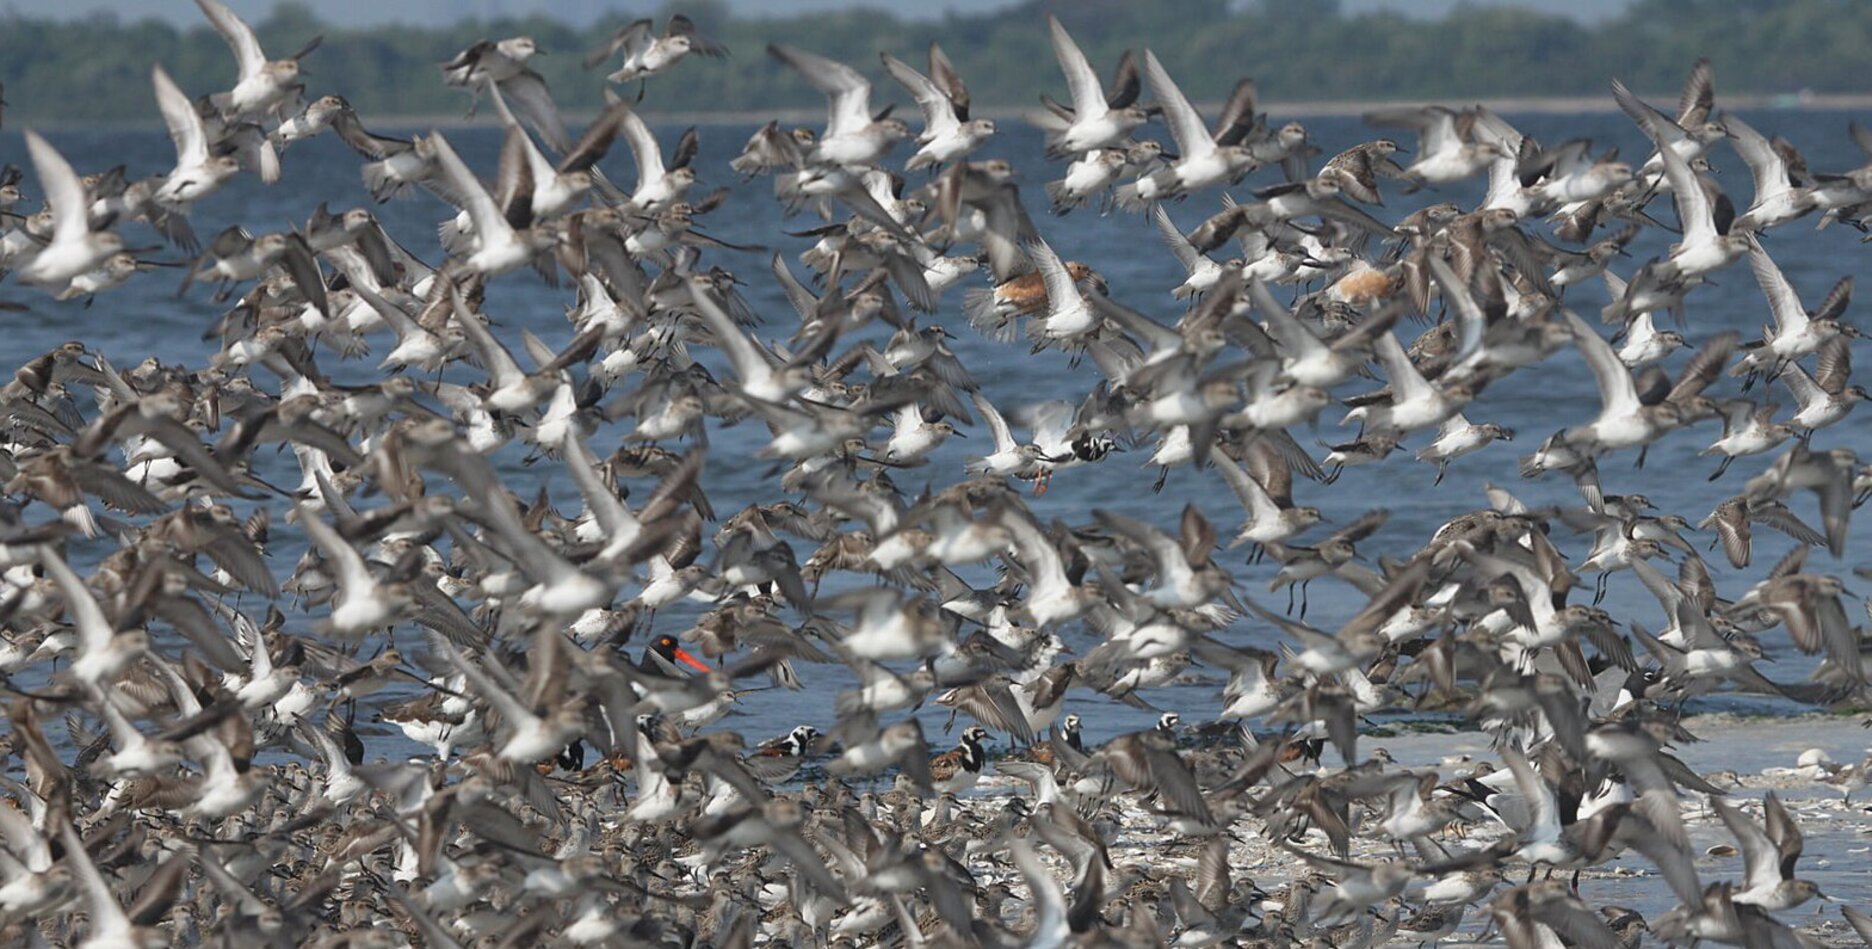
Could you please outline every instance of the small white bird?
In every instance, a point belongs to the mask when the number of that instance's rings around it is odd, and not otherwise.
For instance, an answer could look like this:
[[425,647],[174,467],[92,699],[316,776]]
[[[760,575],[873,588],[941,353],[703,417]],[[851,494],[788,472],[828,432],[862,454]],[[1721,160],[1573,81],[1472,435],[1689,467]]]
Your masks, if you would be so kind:
[[73,279],[94,270],[123,249],[122,238],[111,230],[93,231],[89,218],[89,203],[82,181],[63,156],[30,128],[24,132],[27,148],[51,213],[53,229],[51,240],[17,270],[18,278],[23,282],[40,285],[54,291],[61,290]]
[[237,60],[238,81],[232,90],[212,96],[211,100],[225,117],[237,120],[254,118],[275,110],[296,94],[300,72],[300,61],[320,45],[323,36],[316,36],[294,55],[283,60],[268,60],[251,27],[219,0],[196,0],[197,4],[231,48]]
[[643,80],[668,70],[692,53],[718,58],[728,55],[728,49],[700,32],[688,15],[676,14],[669,17],[663,36],[654,36],[654,22],[648,18],[636,20],[617,32],[610,40],[587,57],[584,65],[589,69],[597,66],[621,51],[625,55],[621,67],[607,76],[608,81],[620,83]]
[[[946,78],[950,83],[947,88],[887,53],[880,53],[882,62],[893,77],[910,91],[923,113],[925,125],[923,133],[916,139],[921,148],[907,161],[906,170],[913,170],[963,159],[994,134],[996,127],[991,119],[967,119],[967,90],[951,71]],[[930,54],[933,70],[937,63],[948,64],[938,45],[932,43]]]
[[1033,113],[1032,121],[1046,131],[1048,155],[1055,157],[1074,156],[1097,149],[1116,147],[1149,118],[1145,110],[1127,101],[1136,97],[1136,73],[1130,75],[1131,90],[1113,107],[1086,57],[1055,15],[1048,16],[1051,43],[1070,89],[1070,112],[1064,109]]
[[1069,269],[1043,240],[1036,239],[1025,246],[1027,255],[1042,278],[1046,291],[1046,308],[1028,324],[1029,335],[1038,343],[1070,343],[1096,330],[1102,319],[1092,307]]
[[[516,229],[479,180],[467,168],[441,133],[436,131],[431,137],[438,171],[450,192],[464,202],[464,210],[473,224],[472,249],[462,260],[469,270],[489,276],[507,272],[530,263],[553,239],[553,234],[545,228]],[[502,167],[503,177],[525,173],[524,162],[509,162]],[[518,128],[510,127],[507,135],[525,135]]]
[[177,154],[176,165],[152,197],[159,203],[174,210],[184,210],[193,202],[217,189],[240,170],[238,159],[231,155],[218,156],[211,153],[207,132],[201,117],[189,99],[159,65],[152,68],[152,79],[158,104]]
[[810,161],[846,166],[874,165],[897,141],[910,136],[908,126],[900,120],[892,118],[874,119],[869,104],[871,83],[849,65],[793,47],[769,44],[769,54],[792,68],[828,99],[828,121],[824,132],[806,154]]

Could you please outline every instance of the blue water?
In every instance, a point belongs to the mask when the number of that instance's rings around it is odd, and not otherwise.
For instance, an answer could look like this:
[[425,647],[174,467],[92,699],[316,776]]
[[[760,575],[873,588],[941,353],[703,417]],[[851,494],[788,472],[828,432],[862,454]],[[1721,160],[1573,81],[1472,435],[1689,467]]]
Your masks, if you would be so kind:
[[[1418,433],[1384,463],[1349,470],[1331,487],[1299,481],[1296,496],[1343,525],[1371,507],[1391,510],[1389,523],[1360,549],[1367,558],[1409,555],[1447,518],[1485,506],[1483,484],[1505,485],[1531,505],[1580,503],[1569,480],[1521,481],[1516,461],[1555,429],[1589,420],[1599,410],[1590,374],[1571,350],[1487,389],[1466,414],[1515,428],[1520,437],[1455,462],[1441,486],[1432,487],[1435,470],[1411,457],[1434,433]],[[30,312],[8,314],[0,364],[15,365],[68,339],[80,339],[124,368],[149,358],[201,367],[216,347],[200,338],[222,312],[203,287],[178,297],[179,270],[149,273],[91,305],[54,303],[27,288],[0,282],[0,298],[29,304]],[[982,157],[1009,157],[1044,237],[1065,258],[1086,261],[1105,274],[1115,298],[1167,323],[1183,306],[1168,295],[1184,275],[1144,216],[1079,211],[1064,219],[1046,214],[1041,184],[1064,169],[1042,160],[1038,134],[1010,120]],[[1230,537],[1243,515],[1214,472],[1176,469],[1161,494],[1151,493],[1148,446],[1063,473],[1032,504],[1039,517],[1084,524],[1097,506],[1118,509],[1173,529],[1182,506],[1193,501]],[[303,222],[321,201],[338,210],[369,203],[354,154],[328,136],[289,149],[282,183],[269,188],[246,176],[199,205],[193,219],[204,241],[233,222],[259,233]],[[960,313],[961,286],[947,292],[938,317],[959,336],[953,347],[995,403],[1005,408],[1050,399],[1077,401],[1102,378],[1089,360],[1075,369],[1062,354],[994,344],[970,330]],[[1718,424],[1706,423],[1654,446],[1645,470],[1633,470],[1630,453],[1601,462],[1606,493],[1642,493],[1695,523],[1773,456],[1739,460],[1719,483],[1704,481],[1715,462],[1695,454],[1718,436]],[[754,128],[712,124],[701,129],[698,195],[721,183],[736,186],[732,198],[698,226],[717,237],[797,254],[809,241],[783,234],[818,223],[807,218],[784,219],[765,179],[742,185],[726,165]],[[1815,302],[1839,277],[1863,270],[1859,233],[1843,226],[1815,233],[1810,219],[1773,231],[1765,243],[1804,299]],[[747,731],[750,740],[782,733],[796,722],[832,723],[834,694],[852,683],[842,667],[801,665],[804,692],[752,692],[722,725]],[[714,430],[703,485],[722,516],[777,495],[754,453],[766,442],[766,427],[753,422]],[[489,290],[487,311],[516,353],[523,328],[557,345],[571,337],[563,313],[572,296],[523,271],[499,279]],[[162,172],[173,164],[169,141],[158,131],[62,131],[49,137],[82,173],[126,163],[132,176]],[[1738,265],[1692,296],[1688,309],[1691,343],[1732,328],[1751,338],[1770,317],[1748,268]],[[1774,112],[1746,116],[1766,135],[1783,134],[1802,148],[1815,170],[1846,170],[1864,160],[1846,135],[1847,114]],[[1581,135],[1641,162],[1645,141],[1622,114],[1508,116],[1523,132],[1550,144]],[[797,320],[766,271],[766,254],[713,251],[711,259],[739,273],[768,340],[789,336]],[[394,237],[438,264],[434,227],[455,211],[423,194],[373,208]],[[1194,667],[1185,681],[1144,694],[1154,704],[1199,722],[1217,713],[1222,675]],[[554,462],[520,465],[523,448],[512,445],[497,458],[513,489],[529,498],[543,479],[565,514],[578,511],[577,491]],[[1156,716],[1077,689],[1067,707],[1084,716],[1089,741],[1148,724]],[[907,492],[960,479],[964,455],[981,452],[989,434],[980,426],[937,452],[931,465],[896,477]],[[1755,570],[1739,577],[1714,553],[1710,562],[1723,594],[1737,596],[1787,548],[1781,535],[1759,530]],[[1325,579],[1313,585],[1309,620],[1330,630],[1364,603],[1344,586]],[[1392,222],[1430,201],[1478,202],[1480,179],[1461,187],[1404,195],[1389,186],[1378,218]],[[1660,624],[1657,604],[1626,573],[1614,577],[1606,605],[1618,618]],[[470,128],[446,133],[471,166],[491,176],[499,138],[490,128]],[[1314,139],[1329,154],[1378,134],[1350,118],[1308,120]],[[1286,595],[1265,592],[1276,564],[1248,565],[1237,551],[1225,557],[1243,593],[1279,609]],[[322,351],[320,366],[340,382],[367,382],[389,342],[374,338],[377,357],[346,363]],[[1867,409],[1816,438],[1816,447],[1851,446],[1867,456]],[[1721,181],[1741,206],[1752,191],[1742,162],[1720,145],[1713,155]],[[1281,635],[1262,622],[1243,619],[1219,634],[1226,641],[1272,647]],[[275,516],[273,545],[282,578],[303,550],[303,539]],[[1768,669],[1778,679],[1802,678],[1808,668],[1778,631],[1765,640],[1782,661]],[[1342,410],[1333,406],[1314,429],[1293,432],[1304,445],[1348,439],[1356,429],[1337,427]],[[1669,243],[1667,233],[1644,234],[1613,268],[1626,275]],[[1209,192],[1168,209],[1186,229],[1219,208],[1220,194]],[[263,478],[298,483],[290,451],[256,460]],[[1574,289],[1565,302],[1594,322],[1604,292],[1597,283]],[[366,734],[371,755],[397,756],[414,750],[395,731]],[[613,424],[594,434],[590,446],[601,457],[615,449],[626,428]],[[16,129],[0,135],[0,160],[27,165]],[[622,145],[604,164],[616,180],[632,180],[629,155]],[[1556,542],[1578,562],[1591,542],[1556,528]],[[682,629],[695,614],[672,609],[657,618],[658,631]],[[1858,551],[1872,529],[1863,516],[1853,524],[1851,551]],[[1843,574],[1858,562],[1836,563],[1821,550],[1814,567]],[[1065,636],[1080,655],[1096,642],[1076,627]],[[930,705],[921,712],[935,735],[948,711]],[[397,631],[405,655],[419,649],[414,626]],[[1810,495],[1791,502],[1811,523],[1819,523]],[[682,127],[653,121],[660,138],[673,144]],[[292,629],[310,637],[313,618],[294,616]],[[449,378],[473,383],[477,370],[457,366]],[[1235,192],[1276,181],[1266,169]],[[100,541],[75,554],[83,560],[108,552]],[[131,225],[128,240],[156,242],[140,225]],[[874,327],[844,344],[889,333]],[[1421,329],[1406,323],[1397,331],[1407,338]],[[802,562],[813,547],[794,542]],[[1375,385],[1355,382],[1341,396]],[[394,689],[366,703],[396,699]]]

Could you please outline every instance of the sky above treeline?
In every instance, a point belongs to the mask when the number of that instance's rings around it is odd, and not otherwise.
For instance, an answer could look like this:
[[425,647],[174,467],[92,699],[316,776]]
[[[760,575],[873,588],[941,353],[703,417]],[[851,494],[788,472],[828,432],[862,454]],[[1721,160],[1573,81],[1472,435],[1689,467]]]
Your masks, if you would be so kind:
[[[640,15],[661,8],[661,3],[582,3],[563,0],[333,0],[318,0],[313,6],[321,20],[350,26],[388,23],[431,24],[451,20],[546,15],[579,26],[622,15]],[[1012,6],[1017,0],[918,0],[912,4],[886,0],[724,0],[736,16],[791,16],[810,12],[848,10],[858,8],[885,9],[907,19],[934,19],[949,14],[979,13]],[[9,0],[0,4],[0,13],[33,18],[71,19],[109,13],[127,20],[156,18],[183,25],[200,20],[199,12],[190,0]],[[1561,3],[1532,0],[1341,0],[1339,7],[1350,14],[1384,9],[1433,19],[1460,5],[1521,7],[1566,15],[1589,22],[1614,16],[1628,5],[1628,0],[1571,0]],[[254,21],[263,20],[283,0],[225,0],[239,14]]]

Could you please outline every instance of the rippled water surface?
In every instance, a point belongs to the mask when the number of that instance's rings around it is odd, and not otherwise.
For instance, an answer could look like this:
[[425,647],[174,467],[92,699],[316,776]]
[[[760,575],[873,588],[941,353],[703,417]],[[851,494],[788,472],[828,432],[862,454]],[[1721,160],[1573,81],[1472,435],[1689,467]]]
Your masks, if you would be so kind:
[[[1367,557],[1408,555],[1447,518],[1483,506],[1486,482],[1507,486],[1532,505],[1580,503],[1568,480],[1521,481],[1516,461],[1555,429],[1589,420],[1598,410],[1591,375],[1570,349],[1485,391],[1466,414],[1515,428],[1520,437],[1454,463],[1442,485],[1433,487],[1434,470],[1402,450],[1380,465],[1350,469],[1336,485],[1297,484],[1298,502],[1318,506],[1341,525],[1370,508],[1389,508],[1392,519],[1362,550]],[[216,347],[200,338],[221,312],[205,287],[177,296],[178,271],[157,271],[89,306],[50,303],[17,286],[0,285],[0,297],[30,303],[31,312],[0,314],[8,329],[0,353],[11,366],[68,339],[81,339],[124,368],[148,358],[200,366]],[[1012,121],[986,154],[1012,159],[1043,235],[1064,258],[1088,261],[1105,275],[1117,299],[1168,322],[1182,307],[1167,294],[1184,276],[1145,217],[1081,211],[1060,219],[1044,212],[1041,183],[1063,170],[1041,160],[1038,136]],[[1177,469],[1161,493],[1152,493],[1147,446],[1061,474],[1033,505],[1039,516],[1084,524],[1095,507],[1118,509],[1172,528],[1184,503],[1197,503],[1229,537],[1243,515],[1214,472]],[[283,183],[265,188],[247,176],[199,206],[194,219],[204,240],[231,222],[258,233],[303,222],[322,201],[337,210],[368,202],[353,153],[328,136],[290,149]],[[959,286],[946,293],[939,316],[958,336],[955,349],[995,403],[1005,408],[1048,399],[1079,400],[1101,378],[1089,361],[1074,368],[1062,354],[992,344],[961,319]],[[1601,463],[1607,493],[1640,492],[1695,523],[1768,461],[1743,458],[1720,483],[1705,481],[1715,462],[1695,455],[1718,434],[1712,422],[1656,445],[1644,470],[1634,470],[1629,453]],[[786,235],[819,222],[783,218],[766,181],[737,182],[726,164],[754,129],[727,125],[702,127],[698,194],[717,184],[735,185],[733,197],[701,225],[719,238],[798,254],[810,240]],[[1815,233],[1809,220],[1773,231],[1767,246],[1805,299],[1815,301],[1842,275],[1861,273],[1868,250],[1843,226]],[[766,463],[753,457],[768,437],[763,425],[713,430],[704,486],[719,513],[777,497]],[[800,722],[831,723],[833,694],[851,683],[840,667],[801,666],[806,690],[752,692],[725,724],[758,739]],[[563,313],[572,293],[546,287],[529,272],[501,277],[490,290],[487,311],[516,352],[523,328],[561,346],[571,335]],[[123,162],[137,176],[168,169],[173,157],[166,137],[156,131],[66,131],[50,137],[83,173]],[[1693,343],[1728,328],[1754,336],[1769,314],[1748,268],[1738,265],[1690,298],[1688,331]],[[1783,134],[1804,149],[1814,169],[1846,169],[1864,160],[1846,135],[1847,114],[1787,112],[1747,116],[1764,134]],[[1625,117],[1613,114],[1508,116],[1526,133],[1548,143],[1582,135],[1642,160],[1641,139]],[[798,323],[766,270],[766,254],[711,251],[711,258],[743,275],[765,339],[784,339]],[[375,208],[394,236],[436,264],[434,226],[454,212],[427,194]],[[1148,693],[1149,702],[1199,722],[1218,712],[1220,674],[1194,667],[1186,681]],[[542,480],[566,514],[578,510],[577,493],[561,467],[549,460],[528,467],[515,446],[498,459],[513,489],[529,498]],[[958,480],[964,455],[983,450],[989,435],[980,427],[943,448],[928,468],[897,473],[898,484],[909,492]],[[1068,707],[1083,714],[1090,741],[1149,723],[1154,714],[1075,690]],[[1659,609],[1628,574],[1614,577],[1606,606],[1621,618],[1660,624]],[[1390,222],[1431,200],[1475,204],[1480,180],[1467,187],[1403,196],[1391,183],[1377,217]],[[1342,584],[1314,583],[1309,620],[1330,628],[1360,605]],[[1249,565],[1240,551],[1224,555],[1242,592],[1280,609],[1285,595],[1266,593],[1274,564]],[[472,166],[491,175],[499,136],[477,127],[447,133]],[[1327,154],[1376,134],[1351,119],[1316,119],[1306,123]],[[1824,447],[1846,444],[1867,456],[1868,409],[1818,437]],[[1724,185],[1744,204],[1750,191],[1745,166],[1724,147],[1714,155]],[[376,357],[346,363],[321,350],[321,367],[340,382],[372,379]],[[1273,646],[1281,636],[1264,623],[1246,618],[1221,633],[1226,641]],[[1645,234],[1613,268],[1626,275],[1664,247],[1668,234]],[[281,575],[291,570],[304,541],[276,518],[274,547]],[[1350,438],[1334,406],[1314,429],[1294,432],[1304,445]],[[1778,632],[1767,639],[1782,660],[1769,671],[1782,680],[1804,676],[1807,667]],[[1219,207],[1219,194],[1207,193],[1169,208],[1186,229]],[[277,482],[298,483],[290,451],[259,460],[260,473]],[[413,749],[393,731],[366,734],[373,754],[399,755]],[[1577,289],[1566,303],[1591,318],[1604,300],[1597,284]],[[1738,596],[1747,586],[1717,558],[1710,562],[1726,595]],[[26,165],[20,139],[11,129],[0,138],[0,159]],[[600,457],[615,449],[626,429],[612,424],[592,437]],[[1786,540],[1766,533],[1757,573],[1780,556]],[[615,179],[633,175],[622,145],[605,165]],[[672,610],[657,618],[659,630],[679,630],[695,615]],[[1856,519],[1849,554],[1863,550],[1870,518]],[[1562,549],[1578,561],[1590,538],[1557,537]],[[1066,639],[1080,655],[1095,645],[1089,634],[1073,629]],[[653,121],[660,138],[672,144],[681,128]],[[938,731],[948,711],[931,707],[921,712]],[[413,627],[398,632],[406,654],[418,648]],[[474,382],[477,370],[457,366],[449,377]],[[1794,501],[1801,514],[1818,523],[1811,500]],[[1843,573],[1858,561],[1834,565],[1820,552],[1826,570]],[[1431,432],[1406,440],[1412,450],[1429,443]],[[1274,182],[1264,170],[1248,186]],[[150,236],[133,226],[131,242]],[[378,357],[390,345],[374,337]],[[802,561],[811,545],[795,542]]]

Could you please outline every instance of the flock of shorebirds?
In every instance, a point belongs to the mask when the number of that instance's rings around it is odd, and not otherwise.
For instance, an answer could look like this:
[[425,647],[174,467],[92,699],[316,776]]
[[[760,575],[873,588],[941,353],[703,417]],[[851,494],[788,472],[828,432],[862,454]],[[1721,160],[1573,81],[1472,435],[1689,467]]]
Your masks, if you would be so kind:
[[[730,193],[694,197],[693,134],[667,157],[633,103],[683,59],[727,53],[685,18],[632,24],[591,58],[623,92],[574,139],[519,38],[477,44],[441,68],[505,128],[495,177],[478,177],[441,132],[401,139],[373,133],[338,95],[301,105],[300,58],[273,59],[219,0],[196,0],[239,64],[233,88],[196,99],[151,70],[177,165],[152,177],[80,173],[42,136],[23,132],[34,177],[4,176],[0,263],[15,285],[88,301],[149,269],[124,236],[146,227],[197,257],[183,286],[230,302],[206,364],[117,367],[79,342],[28,360],[5,386],[0,670],[7,676],[0,931],[12,944],[445,945],[1378,945],[1459,937],[1598,949],[1653,940],[1792,948],[1812,941],[1783,918],[1821,893],[1799,873],[1803,834],[1781,800],[1726,794],[1676,758],[1686,700],[1728,690],[1829,708],[1866,701],[1865,641],[1834,573],[1872,471],[1827,438],[1866,393],[1850,381],[1849,280],[1812,306],[1784,279],[1760,238],[1807,218],[1858,226],[1872,204],[1872,165],[1829,174],[1715,106],[1709,66],[1697,64],[1674,113],[1612,89],[1656,147],[1642,162],[1527,137],[1484,107],[1386,109],[1370,121],[1417,131],[1414,151],[1381,137],[1322,160],[1301,125],[1270,123],[1244,81],[1212,127],[1146,50],[1106,85],[1056,19],[1048,26],[1071,95],[1033,116],[1064,175],[1046,187],[1056,213],[1145,212],[1189,274],[1155,317],[1114,302],[1101,273],[1055,254],[1024,207],[1009,163],[969,159],[996,132],[936,45],[924,72],[886,53],[882,65],[921,107],[922,131],[878,108],[860,71],[798,48],[767,51],[830,100],[823,131],[765,125],[732,166],[825,220],[809,252],[771,267],[795,314],[753,313],[696,222]],[[1332,526],[1301,499],[1422,432],[1415,458],[1442,468],[1514,433],[1481,419],[1489,385],[1575,353],[1589,366],[1603,405],[1539,443],[1520,473],[1572,479],[1578,505],[1531,509],[1500,486],[1402,560],[1360,556],[1384,511]],[[282,232],[194,237],[189,210],[238,175],[281,180],[291,145],[329,130],[358,152],[372,199],[424,192],[452,207],[428,256],[397,244],[363,205]],[[1140,445],[1154,467],[1239,499],[1244,521],[1228,540],[1192,505],[1173,529],[1100,508],[1068,524],[1036,517],[1023,495]],[[1732,497],[1697,522],[1601,484],[1599,464],[1720,419],[1707,455],[1755,461]],[[1194,662],[1229,673],[1216,724],[1159,724],[1097,744],[1063,708],[1073,691],[1136,704]],[[1010,411],[987,400],[949,341],[971,331],[1014,346],[1070,352],[1084,391]],[[1491,763],[1411,770],[1358,743],[1367,715],[1442,711],[1494,736]],[[570,288],[563,348],[525,333],[522,355],[495,336],[483,289],[528,268]],[[743,737],[716,724],[749,687],[823,688],[832,663],[856,676],[830,720]],[[708,426],[766,425],[769,494],[733,512],[709,505]],[[1710,275],[1746,260],[1772,317],[1759,339],[1680,330]],[[1590,905],[1579,879],[1629,851],[1663,878],[1665,912]],[[515,442],[579,500],[577,513],[507,489],[492,454]],[[1482,205],[1435,204],[1385,225],[1380,190],[1413,191],[1486,175]],[[1688,842],[1689,812],[1717,817],[1744,854],[1743,876],[1710,872]],[[1754,585],[1718,591],[1703,550],[1745,568],[1765,528],[1792,550]],[[1161,203],[1204,200],[1264,168],[1263,187],[1182,233]],[[1320,459],[1289,434],[1338,404],[1359,434]],[[1616,617],[1592,604],[1621,570],[1656,597],[1656,614]],[[1733,149],[1754,173],[1746,207],[1704,174],[1713,148]],[[367,762],[360,729],[391,724],[433,756]],[[320,370],[392,338],[374,385],[340,385]],[[1774,681],[1757,665],[1783,639],[1819,661],[1807,681]],[[1308,586],[1360,605],[1337,630],[1306,624]],[[1669,253],[1613,274],[1633,235],[1675,225]],[[1566,308],[1568,289],[1600,279],[1612,334]],[[910,710],[929,700],[967,718],[957,741],[926,734]],[[304,474],[297,486],[266,483],[254,453],[288,449]],[[1240,855],[1255,847],[1292,860],[1283,880],[1249,880]],[[1255,601],[1236,548],[1288,595],[1285,608]],[[980,453],[945,473],[928,457],[966,429]],[[271,550],[282,525],[309,545],[289,574]],[[634,185],[602,171],[618,136],[636,158]],[[969,794],[995,772],[1023,793]]]

